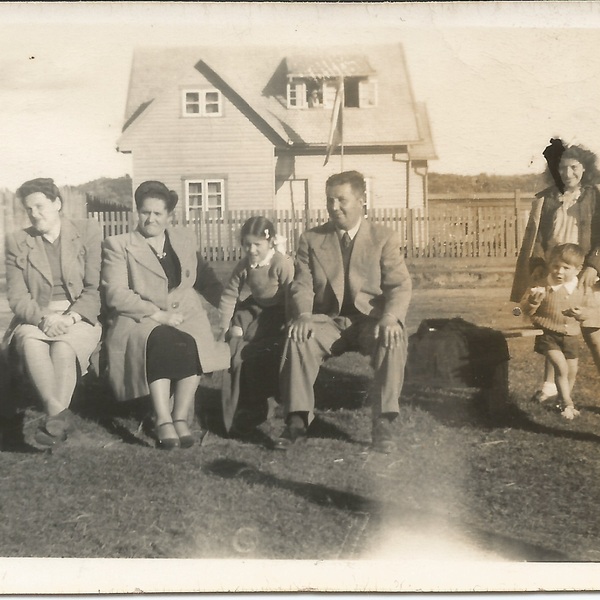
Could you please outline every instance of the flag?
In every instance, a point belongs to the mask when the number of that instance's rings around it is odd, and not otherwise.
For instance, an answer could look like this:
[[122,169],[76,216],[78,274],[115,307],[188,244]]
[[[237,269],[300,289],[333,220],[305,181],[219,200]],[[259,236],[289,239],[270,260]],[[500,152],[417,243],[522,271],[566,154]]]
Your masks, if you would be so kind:
[[336,94],[333,107],[331,122],[326,151],[326,155],[323,167],[327,164],[330,156],[334,149],[339,145],[343,147],[343,116],[344,92],[343,77],[339,77]]

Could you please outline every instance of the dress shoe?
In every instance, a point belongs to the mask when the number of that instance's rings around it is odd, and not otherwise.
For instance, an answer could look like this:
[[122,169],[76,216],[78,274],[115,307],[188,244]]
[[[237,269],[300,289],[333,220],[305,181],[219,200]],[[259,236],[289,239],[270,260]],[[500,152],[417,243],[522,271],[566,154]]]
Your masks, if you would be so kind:
[[194,439],[189,428],[188,423],[186,419],[174,419],[173,423],[175,430],[179,438],[180,446],[183,449],[191,448],[194,444]]
[[394,440],[392,423],[391,420],[381,417],[374,421],[372,429],[372,449],[377,452],[388,454],[396,450],[397,446]]
[[180,440],[175,430],[173,422],[169,421],[155,426],[155,432],[157,440],[157,447],[164,450],[171,450],[180,446]]
[[281,450],[286,450],[298,441],[307,439],[307,428],[303,418],[297,414],[291,414],[288,418],[286,427],[280,436],[273,441],[274,445],[274,449]]
[[55,415],[47,416],[35,433],[34,438],[37,443],[48,448],[53,447],[60,443],[66,441],[69,432],[72,428],[70,420],[71,413],[68,408]]

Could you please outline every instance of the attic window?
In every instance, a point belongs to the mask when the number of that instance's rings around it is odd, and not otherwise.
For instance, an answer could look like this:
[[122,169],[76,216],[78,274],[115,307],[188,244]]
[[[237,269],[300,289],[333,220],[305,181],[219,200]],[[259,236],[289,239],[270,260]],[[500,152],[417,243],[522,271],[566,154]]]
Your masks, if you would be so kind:
[[215,117],[222,116],[222,96],[219,90],[213,89],[186,89],[182,91],[182,115],[185,117]]
[[287,74],[287,101],[288,108],[332,108],[334,101],[339,78],[344,77],[345,107],[373,107],[377,105],[377,87],[376,72],[371,66],[366,56],[358,55],[330,56],[321,56],[298,55],[286,58]]
[[[297,108],[301,109],[312,108],[333,108],[338,84],[338,78],[310,79],[303,79],[295,78],[288,81],[287,90],[288,108]],[[377,79],[362,77],[344,77],[344,106],[351,108],[364,108],[377,106]]]

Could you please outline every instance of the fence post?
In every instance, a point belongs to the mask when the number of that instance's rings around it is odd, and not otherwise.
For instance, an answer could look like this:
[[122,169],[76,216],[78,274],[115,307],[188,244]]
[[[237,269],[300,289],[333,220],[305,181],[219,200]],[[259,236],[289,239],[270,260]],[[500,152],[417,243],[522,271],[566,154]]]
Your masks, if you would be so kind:
[[415,254],[414,243],[414,208],[408,208],[407,211],[406,234],[407,257],[413,258]]

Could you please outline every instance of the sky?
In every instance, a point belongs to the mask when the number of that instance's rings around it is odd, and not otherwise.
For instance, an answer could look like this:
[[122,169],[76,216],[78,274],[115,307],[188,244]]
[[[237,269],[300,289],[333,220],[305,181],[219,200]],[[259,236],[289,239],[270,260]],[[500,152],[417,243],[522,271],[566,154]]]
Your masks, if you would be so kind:
[[0,188],[16,189],[26,178],[52,176],[59,185],[75,185],[100,177],[117,177],[131,172],[131,157],[115,151],[122,126],[133,50],[136,46],[306,44],[308,48],[326,44],[366,45],[381,42],[398,42],[403,45],[415,99],[427,104],[438,159],[430,161],[430,171],[471,175],[541,173],[545,166],[541,153],[551,137],[560,136],[569,143],[580,143],[600,153],[600,2],[327,3],[202,3],[154,2],[0,3]]

